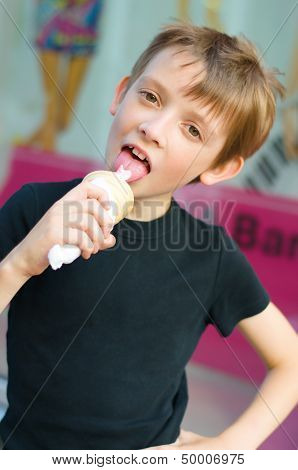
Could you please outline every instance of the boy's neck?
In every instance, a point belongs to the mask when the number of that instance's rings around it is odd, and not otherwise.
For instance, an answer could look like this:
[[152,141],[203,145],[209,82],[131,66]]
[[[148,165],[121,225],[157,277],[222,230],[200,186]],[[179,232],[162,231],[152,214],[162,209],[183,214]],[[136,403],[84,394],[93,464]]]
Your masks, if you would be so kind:
[[153,198],[141,198],[135,199],[134,207],[125,219],[148,222],[155,219],[162,217],[169,209],[171,204],[172,193],[168,193],[162,195],[151,197]]

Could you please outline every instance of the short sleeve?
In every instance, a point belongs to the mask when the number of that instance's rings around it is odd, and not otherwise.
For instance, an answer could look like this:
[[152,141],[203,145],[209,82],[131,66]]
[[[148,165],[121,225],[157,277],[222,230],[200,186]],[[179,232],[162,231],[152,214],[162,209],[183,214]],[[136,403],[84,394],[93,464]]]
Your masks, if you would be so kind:
[[263,311],[270,302],[270,298],[250,263],[235,241],[229,236],[223,227],[218,227],[220,236],[219,245],[220,249],[218,266],[211,304],[207,321],[207,324],[213,324],[219,331],[220,335],[225,337],[230,335],[238,322],[245,318],[253,316]]
[[31,185],[29,184],[25,184],[9,198],[6,202],[0,209],[0,261],[18,244],[23,240],[36,223],[37,205],[35,194]]

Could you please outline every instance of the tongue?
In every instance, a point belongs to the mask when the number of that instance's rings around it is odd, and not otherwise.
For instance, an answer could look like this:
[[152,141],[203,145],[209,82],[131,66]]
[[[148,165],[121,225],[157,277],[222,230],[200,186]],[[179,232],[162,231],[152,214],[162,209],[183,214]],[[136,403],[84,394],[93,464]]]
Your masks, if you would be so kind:
[[149,168],[147,168],[145,164],[140,160],[133,158],[129,150],[125,148],[119,154],[116,160],[114,166],[116,172],[123,164],[124,169],[131,171],[131,177],[126,181],[130,182],[135,181],[143,177],[149,173]]

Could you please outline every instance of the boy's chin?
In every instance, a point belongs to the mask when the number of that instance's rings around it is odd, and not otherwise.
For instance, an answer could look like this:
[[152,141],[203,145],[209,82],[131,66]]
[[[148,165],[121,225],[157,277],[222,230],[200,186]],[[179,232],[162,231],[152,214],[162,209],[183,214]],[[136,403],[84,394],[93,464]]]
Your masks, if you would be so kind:
[[165,189],[164,185],[157,184],[157,183],[154,179],[150,178],[150,173],[145,176],[139,179],[129,183],[134,195],[135,199],[149,199],[154,200],[154,198],[159,201],[161,195],[165,194]]
[[128,182],[134,194],[134,197],[139,199],[144,198],[154,198],[154,197],[159,195],[161,191],[160,192],[160,188],[156,187],[158,185],[154,184],[154,177],[152,180],[151,173],[148,173],[148,174],[138,179],[131,182]]
[[130,186],[134,194],[135,198],[146,197],[150,197],[151,194],[147,194],[151,192],[150,190],[149,192],[150,186],[151,185],[147,185],[147,181],[149,176],[150,176],[150,173],[138,179],[134,180],[130,182],[128,180],[128,183]]

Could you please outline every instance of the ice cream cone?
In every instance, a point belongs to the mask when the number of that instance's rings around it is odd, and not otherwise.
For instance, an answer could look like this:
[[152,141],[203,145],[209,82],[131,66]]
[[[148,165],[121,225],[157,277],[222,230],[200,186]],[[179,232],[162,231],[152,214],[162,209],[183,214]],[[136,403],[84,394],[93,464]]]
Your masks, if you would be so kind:
[[[86,175],[83,181],[89,180],[94,184],[104,189],[107,193],[111,207],[108,211],[114,222],[114,225],[124,218],[132,210],[134,203],[134,196],[130,187],[126,181],[130,176],[130,172],[120,167],[117,172],[105,171],[95,171]],[[56,244],[49,250],[48,257],[51,267],[55,270],[61,268],[62,265],[71,263],[80,256],[81,252],[79,247],[75,245],[62,245]]]
[[105,171],[101,170],[99,171],[95,171],[88,174],[84,177],[83,181],[87,180],[91,181],[95,184],[107,191],[111,205],[110,214],[114,220],[114,225],[121,221],[132,210],[134,203],[134,196],[132,191],[129,185],[125,180],[121,178],[117,172]]

